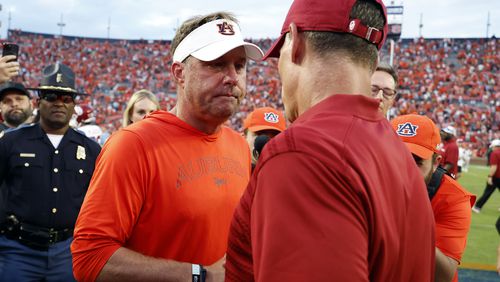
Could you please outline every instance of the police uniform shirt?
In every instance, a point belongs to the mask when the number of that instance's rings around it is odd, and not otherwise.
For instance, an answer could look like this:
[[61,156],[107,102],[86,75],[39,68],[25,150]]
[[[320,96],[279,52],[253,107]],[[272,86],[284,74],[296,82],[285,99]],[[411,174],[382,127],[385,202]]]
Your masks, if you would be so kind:
[[42,227],[58,229],[73,228],[93,172],[96,159],[100,151],[100,145],[70,127],[56,149],[38,123],[0,134],[0,185],[3,189],[2,194],[3,202],[1,206],[0,222],[4,221],[6,215],[15,215],[19,221]]
[[10,127],[8,127],[8,126],[3,123],[0,123],[0,132],[2,132]]

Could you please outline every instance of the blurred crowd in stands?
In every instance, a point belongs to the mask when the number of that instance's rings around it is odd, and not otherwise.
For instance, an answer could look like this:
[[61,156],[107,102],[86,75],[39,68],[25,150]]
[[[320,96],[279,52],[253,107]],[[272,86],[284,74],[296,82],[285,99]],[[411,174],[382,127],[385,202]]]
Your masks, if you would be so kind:
[[[401,39],[395,44],[393,65],[397,68],[399,79],[397,101],[389,112],[390,119],[397,115],[413,113],[425,114],[442,127],[451,125],[457,128],[457,138],[462,147],[472,150],[474,156],[484,156],[490,141],[500,137],[499,123],[500,119],[499,56],[497,49],[499,39],[420,39]],[[64,37],[10,30],[8,40],[21,46],[19,60],[22,70],[17,80],[29,87],[36,86],[43,67],[59,60],[75,70],[77,78],[76,85],[83,86],[80,90],[92,95],[79,103],[92,107],[96,122],[107,135],[120,128],[122,114],[131,95],[142,88],[154,93],[160,102],[161,109],[169,110],[176,104],[175,85],[170,79],[170,68],[171,58],[169,41],[114,40],[73,37]],[[228,122],[236,131],[241,131],[243,119],[256,107],[268,106],[279,109],[283,108],[281,97],[281,85],[277,69],[277,61],[273,59],[256,63],[251,61],[248,66],[247,83],[248,93],[238,112]],[[271,46],[272,39],[252,40],[265,51]],[[382,52],[382,59],[389,61],[387,43]]]

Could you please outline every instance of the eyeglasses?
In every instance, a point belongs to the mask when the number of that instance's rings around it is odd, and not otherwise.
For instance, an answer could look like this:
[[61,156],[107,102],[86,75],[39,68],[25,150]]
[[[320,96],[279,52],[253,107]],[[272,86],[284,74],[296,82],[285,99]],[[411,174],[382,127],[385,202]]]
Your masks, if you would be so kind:
[[57,100],[59,100],[66,104],[74,103],[74,96],[70,94],[63,94],[49,93],[45,93],[41,95],[41,99],[52,103],[56,101]]
[[387,100],[393,99],[396,97],[397,93],[395,90],[388,88],[381,88],[375,85],[372,85],[371,88],[372,96],[375,97],[379,94],[380,91],[384,92],[383,93],[383,98]]

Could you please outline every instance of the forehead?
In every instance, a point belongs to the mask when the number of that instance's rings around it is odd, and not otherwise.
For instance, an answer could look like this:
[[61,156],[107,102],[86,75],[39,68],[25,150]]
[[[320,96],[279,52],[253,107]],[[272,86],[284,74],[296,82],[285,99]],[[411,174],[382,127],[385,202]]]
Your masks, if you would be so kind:
[[212,61],[206,62],[207,63],[215,62],[228,61],[246,61],[247,59],[245,48],[246,47],[240,46],[231,50],[230,50],[222,56]]
[[156,106],[154,102],[149,99],[145,97],[141,99],[136,101],[135,105],[134,103],[134,108],[137,109],[156,109]]
[[384,71],[380,71],[380,70],[374,72],[371,80],[372,84],[379,86],[386,87],[394,88],[395,86],[395,82],[393,77],[388,73]]
[[1,102],[2,101],[5,99],[14,99],[25,98],[26,100],[30,99],[25,94],[18,92],[20,91],[12,90],[6,90],[2,96]]

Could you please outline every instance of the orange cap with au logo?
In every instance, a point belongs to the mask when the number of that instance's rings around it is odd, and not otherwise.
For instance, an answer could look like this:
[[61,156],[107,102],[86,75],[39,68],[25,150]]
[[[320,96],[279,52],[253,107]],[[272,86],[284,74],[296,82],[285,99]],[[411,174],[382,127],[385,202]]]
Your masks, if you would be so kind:
[[272,108],[268,107],[264,107],[262,108],[258,108],[251,112],[244,121],[244,129],[247,129],[253,132],[264,130],[276,130],[280,132],[284,131],[286,128],[286,122],[284,116],[282,112]]
[[407,146],[412,153],[423,159],[430,159],[434,153],[439,153],[437,148],[441,141],[439,129],[432,120],[425,116],[412,114],[395,117],[391,122],[391,124],[398,135]]

